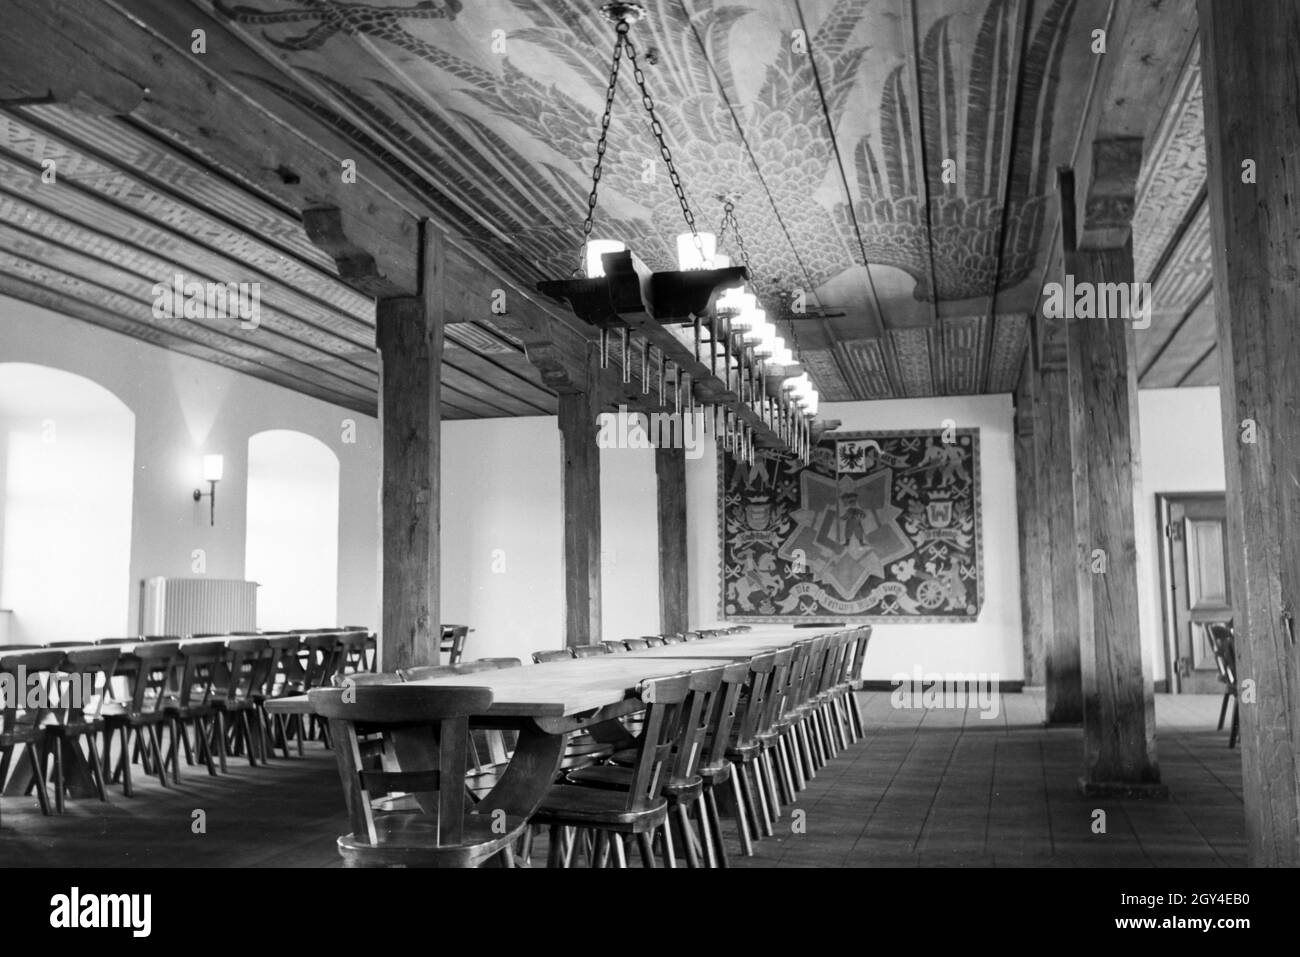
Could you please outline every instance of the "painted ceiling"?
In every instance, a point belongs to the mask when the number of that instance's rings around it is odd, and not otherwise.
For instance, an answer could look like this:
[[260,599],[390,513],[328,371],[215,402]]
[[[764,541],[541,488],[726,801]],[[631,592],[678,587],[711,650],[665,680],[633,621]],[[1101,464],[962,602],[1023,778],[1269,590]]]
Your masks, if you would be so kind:
[[[724,198],[731,197],[759,290],[829,399],[1006,391],[1015,386],[1052,221],[1055,168],[1071,158],[1094,61],[1090,33],[1105,20],[1102,0],[802,0],[795,2],[649,0],[648,15],[630,34],[697,224],[717,233]],[[245,4],[196,0],[283,70],[254,78],[270,93],[308,109],[357,141],[363,157],[384,162],[425,186],[431,205],[476,240],[505,254],[523,281],[568,276],[576,265],[614,33],[593,2],[517,0],[352,3],[339,0],[266,0]],[[620,238],[653,268],[675,268],[675,237],[686,225],[625,62],[615,100],[593,234]],[[723,251],[740,260],[734,241],[723,241]],[[791,311],[801,290],[807,312]]]

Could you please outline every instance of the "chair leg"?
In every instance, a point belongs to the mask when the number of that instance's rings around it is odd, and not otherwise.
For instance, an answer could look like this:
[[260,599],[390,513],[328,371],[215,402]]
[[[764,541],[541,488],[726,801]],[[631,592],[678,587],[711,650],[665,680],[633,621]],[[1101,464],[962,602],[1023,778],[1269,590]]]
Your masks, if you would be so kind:
[[740,779],[744,772],[744,765],[735,763],[732,768],[731,778],[732,798],[734,804],[738,836],[743,856],[753,857],[753,846],[745,804],[744,786]]
[[614,854],[615,867],[622,869],[627,869],[627,864],[626,852],[623,841],[623,835],[618,833],[611,834],[611,844]]
[[677,867],[671,821],[671,815],[665,819],[661,832],[661,838],[663,845],[663,854],[665,862],[665,867],[673,869]]
[[688,809],[685,805],[676,804],[676,817],[681,833],[682,842],[687,861],[688,867],[694,869],[701,868],[701,860],[695,833],[689,817]]
[[[148,733],[150,749],[152,753],[154,767],[161,785],[167,788],[167,781],[166,762],[164,758],[159,734],[156,725],[151,723],[146,726]],[[175,738],[175,732],[173,728],[173,756],[175,752],[176,743]],[[177,775],[173,773],[173,782],[178,783],[179,779]],[[137,743],[139,739],[139,731],[137,731]]]
[[1221,702],[1221,707],[1216,730],[1223,730],[1225,722],[1227,707],[1232,693],[1226,691]]
[[744,779],[742,783],[748,796],[755,840],[772,836],[774,816],[771,812],[768,799],[769,793],[767,784],[764,778],[765,768],[761,755],[751,764],[744,766]]
[[39,805],[44,816],[49,816],[51,812],[49,800],[45,785],[45,776],[43,756],[38,758],[37,749],[29,743],[24,749],[32,772],[32,782],[36,792]]
[[[130,727],[123,724],[120,731],[121,751],[119,768],[122,775],[124,795],[129,798],[134,796],[129,747],[130,735]],[[113,779],[116,780],[116,774]]]
[[718,801],[718,797],[714,789],[708,788],[703,795],[703,825],[707,832],[711,834],[714,853],[714,867],[728,868],[729,864]]
[[643,867],[648,868],[656,868],[657,864],[654,853],[651,836],[648,832],[641,832],[637,834],[637,842]]
[[92,779],[98,797],[101,802],[106,802],[107,798],[102,765],[99,758],[99,754],[92,736],[87,743],[87,748]]
[[557,825],[551,825],[549,832],[549,840],[547,866],[549,868],[559,868],[562,862],[561,845],[561,828]]
[[62,815],[65,811],[65,786],[63,762],[63,739],[59,737],[53,737],[53,756],[55,803],[56,813]]
[[705,866],[711,869],[719,868],[718,857],[715,843],[709,802],[710,790],[706,789],[701,795],[696,808],[696,815],[699,825],[699,832],[703,847]]
[[1233,707],[1233,715],[1231,729],[1230,733],[1229,748],[1235,748],[1239,733],[1239,709],[1237,700],[1234,696]]

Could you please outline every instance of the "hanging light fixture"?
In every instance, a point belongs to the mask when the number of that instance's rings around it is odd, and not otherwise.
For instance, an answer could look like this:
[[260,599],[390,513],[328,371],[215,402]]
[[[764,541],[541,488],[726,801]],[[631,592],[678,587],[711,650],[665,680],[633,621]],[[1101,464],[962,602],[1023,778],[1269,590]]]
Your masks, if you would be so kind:
[[[736,226],[732,202],[726,202],[723,229],[717,234],[698,230],[638,62],[629,29],[647,13],[639,2],[608,2],[602,8],[602,15],[615,25],[615,43],[582,234],[584,278],[540,282],[540,292],[568,302],[578,316],[600,331],[602,368],[608,367],[611,334],[617,337],[624,383],[630,382],[633,355],[640,358],[643,396],[650,396],[649,377],[658,376],[658,403],[679,413],[683,408],[693,413],[699,403],[719,445],[733,455],[752,462],[758,447],[785,449],[806,458],[807,450],[792,422],[804,420],[805,410],[798,403],[799,394],[787,386],[796,361],[745,284],[751,277],[747,252]],[[592,238],[594,215],[621,60],[626,55],[688,230],[676,237],[678,271],[653,273],[619,241]],[[743,263],[732,267],[730,258],[717,252],[727,227],[731,227]]]

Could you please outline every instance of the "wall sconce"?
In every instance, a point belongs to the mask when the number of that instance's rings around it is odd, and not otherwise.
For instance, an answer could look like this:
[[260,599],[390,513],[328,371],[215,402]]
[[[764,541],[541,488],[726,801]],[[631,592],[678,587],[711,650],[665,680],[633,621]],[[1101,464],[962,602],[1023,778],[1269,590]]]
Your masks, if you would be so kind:
[[209,483],[211,489],[205,493],[198,489],[193,490],[193,500],[198,503],[206,494],[210,499],[210,525],[215,526],[215,484],[223,478],[223,455],[203,455],[203,467],[202,471],[203,479]]

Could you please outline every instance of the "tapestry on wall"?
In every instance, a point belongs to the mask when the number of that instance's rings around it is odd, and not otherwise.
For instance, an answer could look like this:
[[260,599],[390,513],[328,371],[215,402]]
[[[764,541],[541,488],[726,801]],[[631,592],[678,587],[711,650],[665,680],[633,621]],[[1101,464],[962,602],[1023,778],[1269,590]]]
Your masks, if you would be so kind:
[[983,603],[978,428],[918,431],[837,433],[818,444],[807,467],[786,453],[762,453],[752,466],[724,455],[720,476],[720,522],[724,618],[743,622],[854,621],[975,621]]

